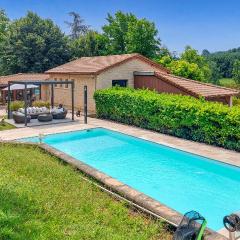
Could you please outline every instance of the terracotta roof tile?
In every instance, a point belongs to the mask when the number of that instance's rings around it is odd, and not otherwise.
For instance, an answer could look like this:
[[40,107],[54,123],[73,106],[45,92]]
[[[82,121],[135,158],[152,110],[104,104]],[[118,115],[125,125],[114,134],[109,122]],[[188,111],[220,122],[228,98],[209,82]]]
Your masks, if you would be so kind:
[[16,74],[3,76],[0,76],[0,85],[7,85],[9,81],[43,81],[49,79],[49,75],[48,74],[40,73],[20,73]]
[[155,76],[156,76],[169,83],[177,87],[190,94],[198,97],[201,96],[209,98],[219,96],[230,96],[239,94],[239,91],[229,88],[222,87],[215,85],[192,80],[176,76],[170,74],[166,74],[159,72],[155,72]]
[[111,55],[106,56],[84,57],[78,59],[46,71],[46,73],[61,73],[82,74],[98,74],[106,70],[124,62],[133,59],[140,59],[145,62],[159,69],[159,71],[162,71],[166,73],[169,72],[169,71],[160,65],[143,56],[139,54],[133,53],[133,54]]

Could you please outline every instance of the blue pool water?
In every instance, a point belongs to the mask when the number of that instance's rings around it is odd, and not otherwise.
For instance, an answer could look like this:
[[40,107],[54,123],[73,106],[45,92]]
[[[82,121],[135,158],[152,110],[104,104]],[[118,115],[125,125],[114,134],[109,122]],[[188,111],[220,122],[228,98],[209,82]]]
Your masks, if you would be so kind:
[[[182,151],[126,135],[101,128],[96,128],[89,131],[78,131],[67,133],[49,135],[44,138],[45,143],[68,154],[77,159],[80,160],[118,180],[146,194],[183,214],[190,210],[195,210],[200,212],[208,221],[208,226],[214,230],[218,230],[223,227],[222,220],[224,215],[240,210],[240,168],[235,167]],[[28,138],[27,141],[37,142],[39,138]]]

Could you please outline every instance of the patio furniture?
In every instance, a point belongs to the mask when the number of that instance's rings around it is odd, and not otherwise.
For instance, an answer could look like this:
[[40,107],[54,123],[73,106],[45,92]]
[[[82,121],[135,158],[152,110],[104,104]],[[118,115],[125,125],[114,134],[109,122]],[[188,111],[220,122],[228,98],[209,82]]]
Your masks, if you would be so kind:
[[[21,123],[25,123],[25,115],[23,113],[14,111],[12,114],[13,120],[14,118],[15,123],[19,124]],[[27,123],[29,123],[31,119],[31,116],[29,115],[27,115]]]
[[64,110],[59,110],[58,112],[58,109],[56,109],[51,112],[53,117],[53,119],[65,119],[68,112],[68,110],[64,108],[62,109]]
[[[50,110],[48,108],[44,107],[28,107],[27,110],[27,114],[31,116],[31,119],[38,119],[38,116],[41,114],[46,114],[50,113]],[[22,108],[21,107],[18,111],[24,114],[24,109]]]
[[39,122],[48,122],[53,120],[53,115],[51,114],[42,114],[38,115],[38,118],[37,118]]

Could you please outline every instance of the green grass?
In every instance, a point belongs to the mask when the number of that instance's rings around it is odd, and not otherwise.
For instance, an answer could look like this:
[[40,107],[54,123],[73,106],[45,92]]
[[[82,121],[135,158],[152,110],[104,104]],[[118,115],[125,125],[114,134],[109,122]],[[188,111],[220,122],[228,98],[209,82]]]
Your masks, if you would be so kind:
[[220,85],[224,86],[225,85],[235,84],[235,80],[231,78],[223,78],[219,80],[220,84]]
[[12,129],[16,128],[15,127],[15,126],[12,125],[5,122],[3,125],[0,121],[0,131]]
[[37,147],[29,146],[15,146],[8,144],[0,144],[0,239],[8,240],[12,239],[17,240],[24,239],[43,240],[47,239],[51,240],[64,239],[71,240],[106,239],[117,240],[134,239],[138,240],[151,239],[162,239],[166,240],[171,239],[171,234],[163,223],[154,220],[128,208],[125,203],[114,199],[94,185],[82,179],[82,174],[70,166],[62,163],[56,158],[45,153]]

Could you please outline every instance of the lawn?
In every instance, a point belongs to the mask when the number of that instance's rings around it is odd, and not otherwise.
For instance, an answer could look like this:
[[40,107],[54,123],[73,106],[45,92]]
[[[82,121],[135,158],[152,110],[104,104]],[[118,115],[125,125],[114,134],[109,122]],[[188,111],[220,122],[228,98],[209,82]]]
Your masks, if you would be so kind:
[[219,79],[220,85],[224,86],[227,85],[232,85],[230,84],[234,85],[235,84],[235,80],[232,78],[221,78],[223,79]]
[[92,184],[82,179],[82,174],[68,165],[61,162],[56,158],[45,153],[37,147],[29,146],[14,146],[10,144],[0,144],[0,239],[12,239],[16,240],[25,239],[50,239],[54,240],[59,239],[75,240],[102,239],[120,240],[131,239],[141,240],[146,239],[161,239],[168,240],[172,239],[171,234],[161,222],[134,211],[127,207],[126,203],[116,200]]
[[14,126],[5,122],[3,125],[0,121],[0,131],[12,129],[16,128]]

